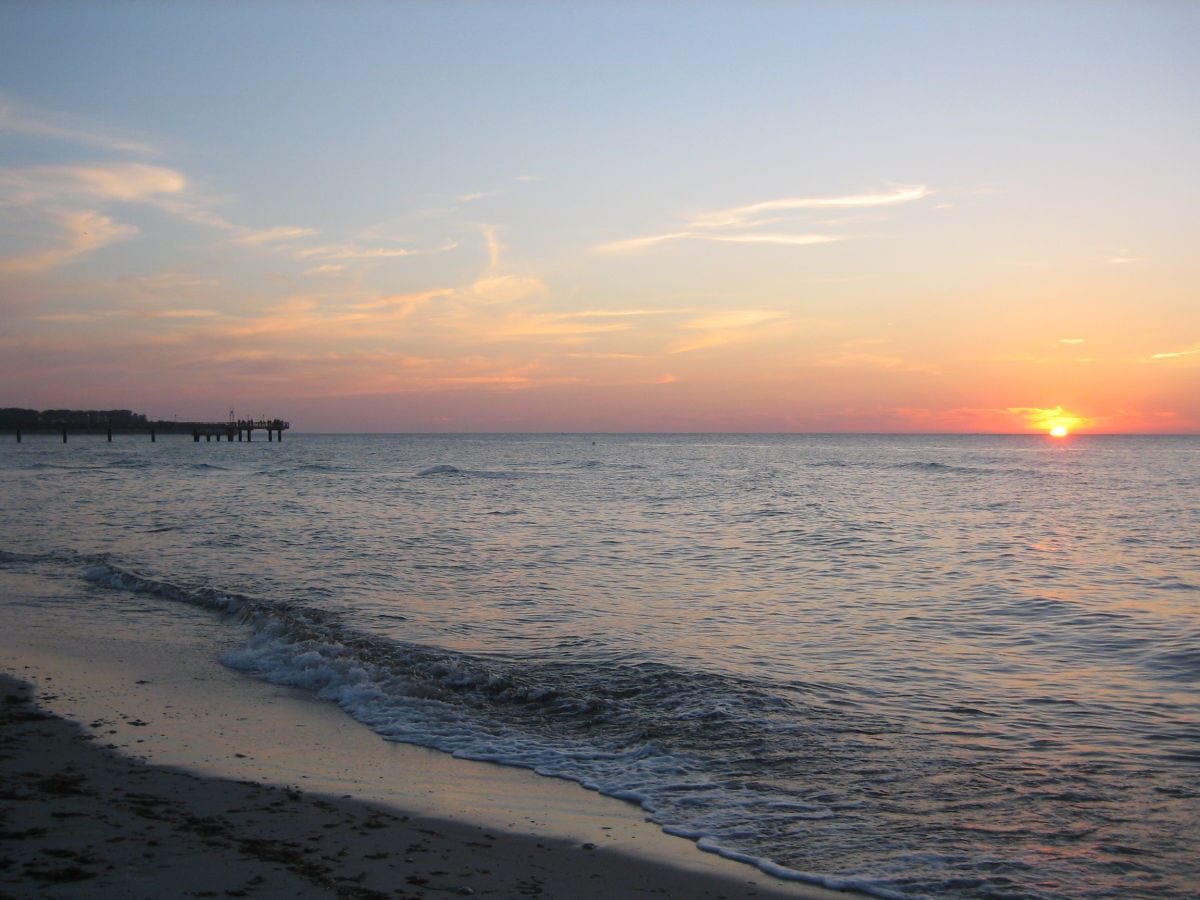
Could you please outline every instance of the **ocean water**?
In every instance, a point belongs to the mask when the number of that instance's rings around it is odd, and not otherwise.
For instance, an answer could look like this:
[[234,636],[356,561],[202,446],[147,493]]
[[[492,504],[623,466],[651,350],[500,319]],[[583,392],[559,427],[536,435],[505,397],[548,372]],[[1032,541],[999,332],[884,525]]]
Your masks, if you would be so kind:
[[775,874],[892,897],[1196,897],[1200,886],[1200,437],[782,436],[287,436],[283,443],[194,443],[188,438],[35,438],[0,443],[0,567],[50,579],[119,620],[145,598],[190,612],[198,606],[250,636],[222,660],[249,675],[316,691],[382,737],[527,768],[640,804],[665,829]]

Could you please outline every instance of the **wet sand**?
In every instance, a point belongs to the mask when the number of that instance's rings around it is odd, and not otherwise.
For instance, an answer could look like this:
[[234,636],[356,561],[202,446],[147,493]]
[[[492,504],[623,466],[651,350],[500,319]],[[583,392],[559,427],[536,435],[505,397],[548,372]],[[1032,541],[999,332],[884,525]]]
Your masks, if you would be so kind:
[[774,897],[780,894],[755,882],[753,869],[741,880],[658,865],[591,844],[505,833],[488,827],[406,814],[379,805],[252,782],[218,779],[143,763],[117,755],[74,724],[46,713],[33,702],[28,684],[0,675],[0,895],[19,897],[286,897],[409,898],[455,896],[601,898],[650,896],[711,898]]
[[574,898],[845,898],[853,896],[775,877],[702,851],[688,841],[665,834],[632,804],[597,795],[569,782],[383,740],[336,707],[305,692],[248,678],[219,664],[220,651],[242,640],[237,628],[195,609],[165,608],[142,598],[114,609],[73,601],[63,585],[0,572],[0,603],[8,626],[0,631],[0,674],[0,734],[0,897],[427,897],[464,896]]

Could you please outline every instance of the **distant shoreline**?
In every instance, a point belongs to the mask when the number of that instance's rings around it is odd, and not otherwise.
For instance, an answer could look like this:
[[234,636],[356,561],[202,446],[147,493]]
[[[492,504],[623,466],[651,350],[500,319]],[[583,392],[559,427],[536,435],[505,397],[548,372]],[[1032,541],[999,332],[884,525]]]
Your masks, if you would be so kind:
[[268,440],[277,431],[282,439],[282,431],[290,428],[290,423],[278,418],[242,419],[234,417],[232,411],[227,421],[151,420],[144,414],[125,409],[93,410],[1,408],[0,413],[0,433],[13,433],[19,442],[23,435],[61,434],[65,443],[68,435],[106,435],[110,440],[115,435],[149,435],[152,440],[159,434],[191,434],[196,441],[203,435],[207,440],[224,435],[231,442],[235,434],[240,442],[245,432],[251,440],[253,429],[268,431]]
[[12,433],[18,430],[25,435],[55,435],[61,433],[64,428],[72,435],[104,435],[111,431],[115,435],[147,434],[152,430],[159,434],[190,434],[197,427],[211,427],[214,423],[184,422],[152,422],[142,426],[100,426],[44,425],[29,427],[8,427],[0,425],[0,433]]

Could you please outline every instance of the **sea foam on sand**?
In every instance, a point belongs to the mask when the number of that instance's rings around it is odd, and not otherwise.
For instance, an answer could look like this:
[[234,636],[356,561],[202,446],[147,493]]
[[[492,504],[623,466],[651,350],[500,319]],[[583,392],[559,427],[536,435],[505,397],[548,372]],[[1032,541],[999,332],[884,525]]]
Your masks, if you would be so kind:
[[152,628],[114,625],[112,618],[82,621],[75,604],[12,603],[54,589],[35,577],[0,571],[8,626],[0,635],[0,669],[32,683],[37,705],[72,722],[43,717],[19,683],[5,679],[3,738],[11,752],[5,762],[1,856],[11,861],[0,873],[0,886],[53,885],[54,896],[158,896],[208,890],[240,896],[423,896],[425,891],[467,895],[605,898],[654,894],[677,897],[834,897],[846,895],[775,878],[705,853],[647,823],[636,807],[521,770],[457,760],[440,753],[383,741],[333,707],[296,691],[251,680],[216,663],[230,626],[209,627],[209,613],[176,614]]

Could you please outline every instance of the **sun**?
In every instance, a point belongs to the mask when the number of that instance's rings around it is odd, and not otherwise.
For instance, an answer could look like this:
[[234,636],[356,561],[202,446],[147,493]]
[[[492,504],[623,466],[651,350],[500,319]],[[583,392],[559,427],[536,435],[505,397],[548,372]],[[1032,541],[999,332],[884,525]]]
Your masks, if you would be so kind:
[[1009,407],[1007,411],[1018,415],[1025,423],[1029,431],[1046,434],[1059,439],[1067,437],[1077,429],[1089,429],[1096,421],[1079,415],[1064,409],[1061,405],[1053,408],[1025,407]]

